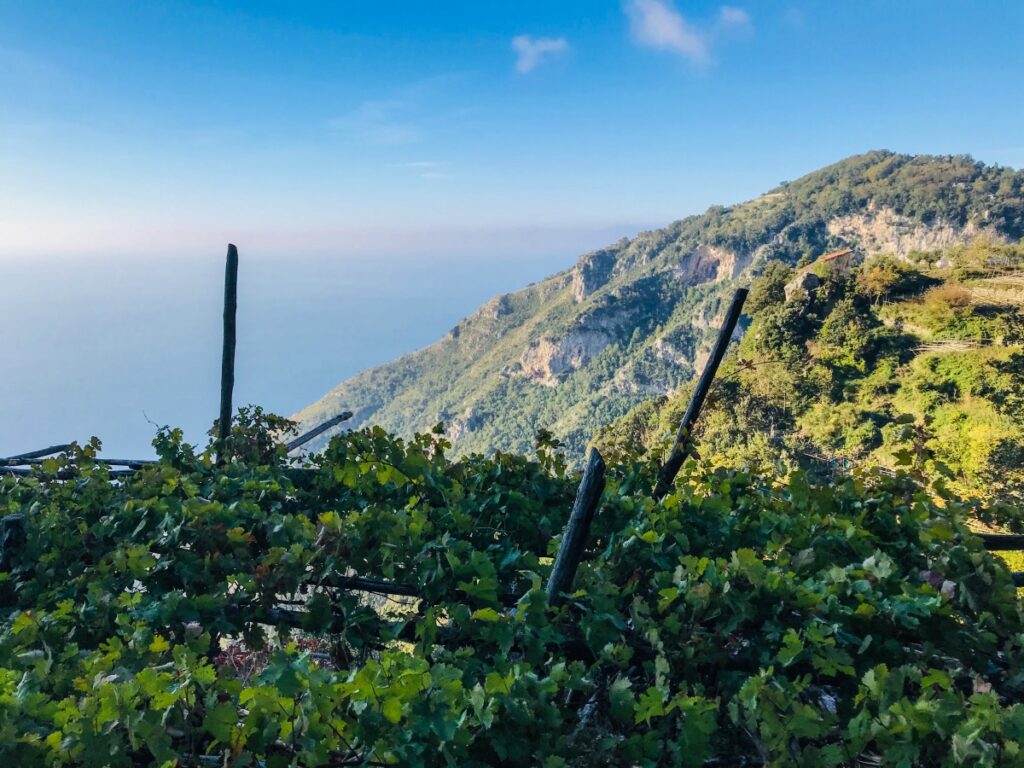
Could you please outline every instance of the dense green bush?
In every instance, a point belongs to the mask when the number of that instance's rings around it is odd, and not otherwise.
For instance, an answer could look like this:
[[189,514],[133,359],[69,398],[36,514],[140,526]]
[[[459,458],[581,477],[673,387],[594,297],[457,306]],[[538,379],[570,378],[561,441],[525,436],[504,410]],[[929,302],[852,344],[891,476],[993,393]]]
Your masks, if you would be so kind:
[[[44,464],[30,477],[0,479],[0,513],[26,515],[29,541],[0,580],[0,755],[16,766],[333,765],[668,765],[741,764],[840,766],[878,758],[886,765],[1020,765],[1024,730],[1024,624],[1008,572],[963,525],[976,510],[909,478],[859,475],[833,487],[811,487],[801,473],[778,481],[690,461],[666,500],[650,498],[653,466],[633,461],[613,466],[573,594],[558,608],[548,605],[543,588],[577,484],[549,436],[542,435],[536,456],[473,456],[451,463],[437,433],[402,442],[376,429],[339,436],[304,469],[293,466],[269,438],[274,420],[252,412],[232,436],[236,456],[220,467],[165,430],[155,443],[162,460],[127,479],[112,479],[90,446]],[[346,589],[351,574],[415,588],[423,598],[396,605]]]
[[934,280],[928,279],[922,272],[890,256],[884,255],[871,258],[858,269],[855,280],[855,290],[859,294],[867,297],[876,303],[891,297],[918,292]]
[[[821,286],[786,298],[782,287],[789,271],[774,261],[752,282],[752,323],[726,360],[695,435],[702,455],[760,472],[775,473],[802,467],[823,480],[851,465],[872,464],[895,470],[907,456],[933,479],[943,478],[959,493],[1020,509],[1024,501],[1024,407],[1024,317],[1019,304],[1019,267],[1024,246],[983,242],[931,254],[919,261],[928,271],[888,258],[871,258],[848,274],[820,266]],[[600,433],[599,443],[618,455],[661,450],[692,390],[685,386],[672,396],[646,405]],[[956,268],[934,269],[931,263],[988,265],[989,272],[1001,264],[999,275],[960,281]],[[1010,511],[1003,519],[1020,521],[1021,513]]]

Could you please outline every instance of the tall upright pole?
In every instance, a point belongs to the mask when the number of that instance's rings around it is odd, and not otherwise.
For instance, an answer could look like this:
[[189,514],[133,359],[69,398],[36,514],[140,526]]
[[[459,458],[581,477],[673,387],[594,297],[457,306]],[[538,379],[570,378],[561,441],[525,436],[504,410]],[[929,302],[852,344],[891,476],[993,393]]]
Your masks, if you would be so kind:
[[226,261],[223,320],[223,340],[220,407],[218,445],[218,461],[223,463],[231,427],[232,407],[232,397],[234,381],[234,365],[236,338],[238,252],[235,244],[229,244]]

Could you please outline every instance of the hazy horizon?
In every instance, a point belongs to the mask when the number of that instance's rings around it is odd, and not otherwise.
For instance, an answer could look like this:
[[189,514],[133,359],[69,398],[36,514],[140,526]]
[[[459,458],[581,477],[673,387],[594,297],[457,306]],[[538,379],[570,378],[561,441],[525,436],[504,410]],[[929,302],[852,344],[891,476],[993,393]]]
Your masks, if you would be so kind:
[[[95,434],[103,440],[103,456],[152,456],[151,442],[158,425],[181,426],[188,441],[203,444],[218,407],[224,253],[172,261],[42,259],[29,264],[6,265],[0,287],[0,324],[15,331],[0,349],[0,457],[71,440],[85,441]],[[571,266],[573,259],[551,253],[515,258],[417,257],[385,256],[367,260],[250,255],[241,248],[235,405],[256,404],[286,417],[317,398],[345,378],[433,342],[485,300]]]

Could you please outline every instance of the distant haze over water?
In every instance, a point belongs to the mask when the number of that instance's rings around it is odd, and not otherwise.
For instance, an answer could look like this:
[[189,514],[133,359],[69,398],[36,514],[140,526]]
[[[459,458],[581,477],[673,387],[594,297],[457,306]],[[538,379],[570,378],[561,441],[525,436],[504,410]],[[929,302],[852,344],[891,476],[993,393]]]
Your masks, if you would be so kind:
[[[188,441],[202,443],[218,409],[224,255],[216,252],[207,258],[32,258],[0,261],[0,325],[4,330],[0,353],[0,456],[97,435],[103,442],[103,456],[149,457],[157,423],[183,427]],[[432,342],[493,295],[514,290],[572,265],[575,253],[495,257],[458,256],[345,258],[269,256],[247,257],[244,245],[241,250],[235,404],[255,403],[287,417],[347,377]]]

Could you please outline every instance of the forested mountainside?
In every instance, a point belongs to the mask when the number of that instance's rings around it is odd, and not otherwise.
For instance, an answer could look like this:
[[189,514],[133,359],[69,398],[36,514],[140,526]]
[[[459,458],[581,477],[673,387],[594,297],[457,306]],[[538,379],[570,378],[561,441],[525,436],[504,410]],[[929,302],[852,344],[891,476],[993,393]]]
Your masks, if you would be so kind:
[[433,345],[346,380],[294,417],[309,427],[348,408],[356,413],[346,428],[373,423],[405,436],[444,421],[456,452],[529,449],[539,428],[548,429],[577,455],[600,428],[644,402],[683,388],[700,368],[726,299],[737,285],[746,284],[774,260],[792,266],[808,264],[828,251],[849,246],[859,258],[884,252],[900,260],[982,238],[994,243],[1018,241],[1024,234],[1024,172],[982,165],[968,157],[911,156],[878,151],[850,158],[780,186],[754,200],[730,207],[718,207],[582,256],[573,268],[517,292],[495,297]]
[[[829,258],[798,271],[781,261],[771,261],[753,282],[745,311],[753,319],[745,335],[725,359],[694,436],[702,457],[713,462],[782,474],[798,467],[826,476],[865,464],[911,469],[948,486],[958,494],[1024,506],[1024,245],[977,240],[970,245],[917,253],[912,261],[874,255],[858,266]],[[601,432],[598,442],[607,454],[634,454],[660,450],[685,408],[692,384],[666,397],[650,400]]]

